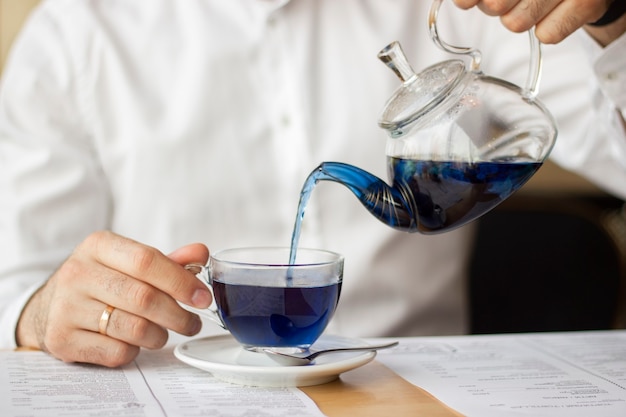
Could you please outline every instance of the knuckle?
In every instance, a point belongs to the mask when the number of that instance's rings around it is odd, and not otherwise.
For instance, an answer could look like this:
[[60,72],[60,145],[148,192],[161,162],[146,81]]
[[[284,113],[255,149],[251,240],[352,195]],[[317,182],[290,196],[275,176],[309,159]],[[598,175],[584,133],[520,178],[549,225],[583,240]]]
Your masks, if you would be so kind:
[[478,0],[454,0],[455,5],[460,8],[465,10],[475,6],[477,4]]
[[121,342],[117,342],[107,350],[95,349],[93,352],[95,353],[96,357],[93,363],[97,363],[110,368],[115,368],[126,364],[132,361],[139,353],[139,348],[140,347]]
[[138,285],[135,285],[131,295],[137,308],[142,311],[149,311],[153,309],[157,302],[158,298],[157,290],[155,288],[148,285],[139,283]]
[[127,321],[128,331],[132,340],[145,340],[149,332],[151,325],[149,321],[143,318],[135,316]]
[[529,1],[527,3],[528,7],[527,12],[528,15],[535,23],[543,18],[547,11],[545,7],[544,2],[537,2]]
[[78,247],[79,249],[88,248],[93,249],[97,251],[104,243],[104,242],[108,240],[111,234],[112,233],[108,231],[101,230],[90,233]]
[[149,247],[142,246],[135,248],[132,254],[132,264],[136,271],[141,271],[141,272],[149,270],[153,267],[158,256],[158,253],[156,249]]
[[507,12],[510,8],[509,1],[505,0],[484,0],[482,3],[482,8],[484,12],[490,15],[498,16],[503,14]]
[[535,28],[536,35],[539,41],[545,44],[554,44],[563,40],[576,29],[578,24],[576,18],[570,17],[566,17],[563,21],[551,22],[551,24],[540,24]]
[[83,276],[87,273],[83,261],[76,257],[71,256],[67,258],[54,274],[54,279],[63,282],[68,281],[72,281],[77,278]]
[[171,294],[175,296],[181,296],[190,292],[192,288],[196,288],[193,286],[196,285],[199,280],[195,277],[189,275],[191,274],[184,273],[180,275],[180,279],[178,275],[168,283],[170,290]]
[[47,331],[44,335],[42,339],[42,349],[49,353],[53,356],[58,358],[64,360],[66,350],[70,347],[70,351],[72,346],[68,346],[68,339],[67,335],[61,332],[53,331]]
[[41,331],[41,342],[50,352],[59,352],[67,348],[68,340],[71,340],[71,334],[74,329],[71,326],[67,321],[67,312],[71,310],[71,306],[62,299],[57,299],[51,306],[46,317],[40,317],[38,321]]
[[540,30],[539,27],[536,31],[536,35],[538,40],[543,44],[547,44],[546,45],[558,43],[558,42],[563,39],[559,36],[557,34],[554,30]]
[[524,16],[514,15],[516,16],[508,15],[508,14],[501,17],[501,21],[504,26],[511,31],[515,33],[519,33],[524,32],[530,29],[535,24],[532,20],[524,18]]

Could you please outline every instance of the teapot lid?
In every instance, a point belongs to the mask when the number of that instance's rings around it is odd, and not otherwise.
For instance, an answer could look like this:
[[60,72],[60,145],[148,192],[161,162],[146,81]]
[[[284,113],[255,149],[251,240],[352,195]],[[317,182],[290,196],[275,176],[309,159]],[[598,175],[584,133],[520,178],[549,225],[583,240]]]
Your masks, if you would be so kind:
[[378,123],[381,128],[397,131],[430,113],[450,96],[451,91],[457,87],[466,73],[465,64],[460,60],[448,60],[433,65],[416,74],[410,66],[398,42],[393,42],[381,51],[377,56],[402,79],[402,84],[387,102]]

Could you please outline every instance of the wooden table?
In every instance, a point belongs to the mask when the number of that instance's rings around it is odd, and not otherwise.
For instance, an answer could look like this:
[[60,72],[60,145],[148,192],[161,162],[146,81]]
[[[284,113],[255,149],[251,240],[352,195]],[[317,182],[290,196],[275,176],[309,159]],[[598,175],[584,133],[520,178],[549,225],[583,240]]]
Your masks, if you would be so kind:
[[348,416],[352,417],[387,416],[399,417],[408,416],[449,417],[463,416],[442,403],[425,391],[411,384],[377,361],[374,361],[364,366],[341,375],[339,380],[326,384],[299,388],[309,396],[328,417],[339,417]]

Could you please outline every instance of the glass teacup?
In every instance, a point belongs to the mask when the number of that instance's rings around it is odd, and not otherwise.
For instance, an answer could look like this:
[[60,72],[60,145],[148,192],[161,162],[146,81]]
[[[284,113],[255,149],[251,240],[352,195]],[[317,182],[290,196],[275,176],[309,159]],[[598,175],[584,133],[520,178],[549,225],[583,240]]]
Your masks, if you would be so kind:
[[223,250],[211,255],[207,266],[195,264],[185,266],[209,285],[213,292],[215,302],[214,307],[206,310],[195,310],[228,331],[246,350],[259,351],[269,348],[292,352],[307,350],[325,330],[337,307],[342,285],[344,257],[337,253],[316,249],[298,248],[296,262],[289,263],[290,247],[249,247]]

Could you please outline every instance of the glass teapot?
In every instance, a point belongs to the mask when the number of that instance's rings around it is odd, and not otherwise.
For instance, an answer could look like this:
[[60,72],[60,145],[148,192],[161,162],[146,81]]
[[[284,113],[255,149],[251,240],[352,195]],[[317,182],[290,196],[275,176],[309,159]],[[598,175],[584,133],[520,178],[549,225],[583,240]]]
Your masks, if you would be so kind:
[[334,162],[324,162],[312,172],[305,185],[301,199],[301,215],[311,190],[319,180],[336,181],[348,187],[368,210],[387,225],[403,231],[430,234],[451,230],[472,221],[493,208],[522,186],[539,168],[550,152],[555,142],[557,131],[552,115],[536,98],[541,69],[541,47],[532,30],[530,31],[531,61],[526,87],[522,88],[503,80],[485,75],[480,69],[481,54],[477,49],[452,46],[440,39],[437,28],[437,18],[442,0],[435,0],[430,10],[429,21],[430,34],[434,43],[449,53],[469,56],[471,60],[467,68],[463,60],[455,59],[437,63],[416,74],[407,61],[399,44],[394,41],[377,55],[403,82],[385,105],[379,124],[387,133],[387,166],[391,186],[375,176],[355,166]]

